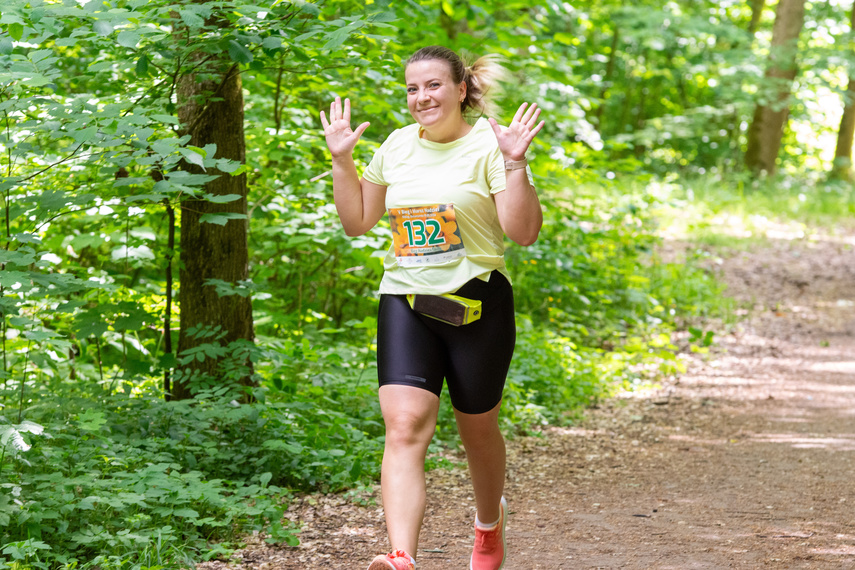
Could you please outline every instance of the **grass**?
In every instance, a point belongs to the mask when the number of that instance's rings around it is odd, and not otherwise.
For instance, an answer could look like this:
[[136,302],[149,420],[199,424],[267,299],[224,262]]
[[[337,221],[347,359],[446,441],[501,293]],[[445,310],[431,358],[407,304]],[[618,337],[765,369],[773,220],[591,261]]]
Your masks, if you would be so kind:
[[656,187],[664,206],[657,214],[662,223],[662,235],[716,248],[721,247],[740,250],[749,249],[776,239],[799,240],[820,236],[838,236],[851,232],[855,227],[855,188],[850,184],[834,181],[802,180],[781,176],[750,182],[741,176],[724,177],[706,176],[681,180],[675,179],[658,183]]

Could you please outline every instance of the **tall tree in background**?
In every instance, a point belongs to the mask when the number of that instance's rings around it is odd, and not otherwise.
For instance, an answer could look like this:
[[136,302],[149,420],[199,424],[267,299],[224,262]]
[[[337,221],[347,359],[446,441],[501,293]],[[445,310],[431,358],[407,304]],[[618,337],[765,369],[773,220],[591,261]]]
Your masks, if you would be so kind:
[[[181,205],[180,261],[180,321],[179,354],[213,341],[226,345],[238,341],[252,342],[254,337],[251,301],[249,297],[241,294],[223,294],[208,280],[216,280],[235,286],[248,279],[247,206],[247,179],[244,173],[233,176],[210,167],[206,174],[218,176],[204,185],[205,193],[215,198],[209,200],[187,199]],[[178,87],[178,116],[191,139],[189,144],[196,147],[216,144],[216,156],[245,164],[244,105],[240,67],[225,54],[194,54],[197,59],[207,61],[202,68],[181,78]],[[192,360],[193,373],[211,376],[223,376],[219,366],[228,354],[211,350],[203,361]],[[190,398],[190,375],[185,372],[177,376],[172,389],[172,398]],[[247,360],[237,376],[245,385],[250,383],[251,365]],[[204,214],[225,215],[227,219],[219,223],[201,223]],[[188,166],[189,170],[201,173],[200,166]],[[212,336],[209,331],[218,327],[221,332]]]
[[[855,135],[855,70],[850,69],[849,76],[848,88],[844,96],[844,110],[839,129],[832,172],[832,177],[847,180],[852,180],[852,161],[853,139]],[[850,18],[850,35],[855,29],[855,5],[853,5]]]
[[804,23],[805,0],[779,0],[777,7],[768,65],[765,74],[764,87],[761,91],[752,122],[749,128],[745,164],[753,172],[765,171],[770,174],[775,171],[776,161],[789,111],[788,101],[797,69],[796,61],[798,38]]
[[751,19],[749,25],[749,34],[753,37],[759,25],[765,5],[765,0],[750,0],[751,12]]

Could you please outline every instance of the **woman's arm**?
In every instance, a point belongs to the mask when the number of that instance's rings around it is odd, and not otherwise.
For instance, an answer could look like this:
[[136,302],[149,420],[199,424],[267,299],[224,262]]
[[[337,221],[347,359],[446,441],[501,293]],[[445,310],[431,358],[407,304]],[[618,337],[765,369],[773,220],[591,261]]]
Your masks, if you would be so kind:
[[343,107],[340,97],[337,97],[330,107],[330,118],[329,123],[321,110],[321,119],[327,144],[332,156],[332,164],[334,202],[345,233],[349,236],[356,236],[364,234],[373,228],[385,212],[385,186],[381,186],[359,178],[352,156],[354,148],[360,137],[370,123],[361,123],[354,132],[350,126],[351,111],[349,99],[345,99]]
[[[525,167],[514,170],[506,170],[506,189],[494,195],[500,225],[507,236],[513,241],[524,246],[533,244],[537,239],[543,220],[540,203],[536,192],[529,182]],[[495,120],[489,119],[503,156],[505,160],[520,161],[525,159],[526,152],[535,135],[541,130],[545,122],[536,123],[541,111],[533,103],[526,112],[527,103],[523,103],[518,110],[510,126],[504,130],[500,129]]]
[[504,232],[511,240],[520,245],[525,246],[533,244],[537,239],[543,220],[540,203],[535,190],[530,185],[525,168],[506,172],[506,190],[493,194],[500,224]]

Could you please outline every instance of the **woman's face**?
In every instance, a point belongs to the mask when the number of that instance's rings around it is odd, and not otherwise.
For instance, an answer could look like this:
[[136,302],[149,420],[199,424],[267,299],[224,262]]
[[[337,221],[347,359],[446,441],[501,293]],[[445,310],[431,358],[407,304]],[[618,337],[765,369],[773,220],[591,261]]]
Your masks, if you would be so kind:
[[408,65],[405,72],[407,91],[407,104],[412,117],[429,133],[442,134],[456,130],[463,120],[460,104],[465,97],[466,89],[465,83],[458,84],[453,81],[449,64],[442,60],[421,60]]

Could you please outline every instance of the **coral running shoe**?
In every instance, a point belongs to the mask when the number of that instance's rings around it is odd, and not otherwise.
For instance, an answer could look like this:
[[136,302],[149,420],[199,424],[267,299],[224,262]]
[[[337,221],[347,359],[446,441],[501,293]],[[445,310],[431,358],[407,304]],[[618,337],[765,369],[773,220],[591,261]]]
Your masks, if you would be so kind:
[[403,550],[399,549],[385,555],[378,555],[369,565],[368,570],[415,570],[415,565],[412,558]]
[[505,531],[507,504],[506,500],[502,496],[500,507],[500,518],[497,524],[489,529],[482,529],[476,523],[475,530],[475,544],[470,561],[470,570],[499,570],[504,566],[506,552]]

